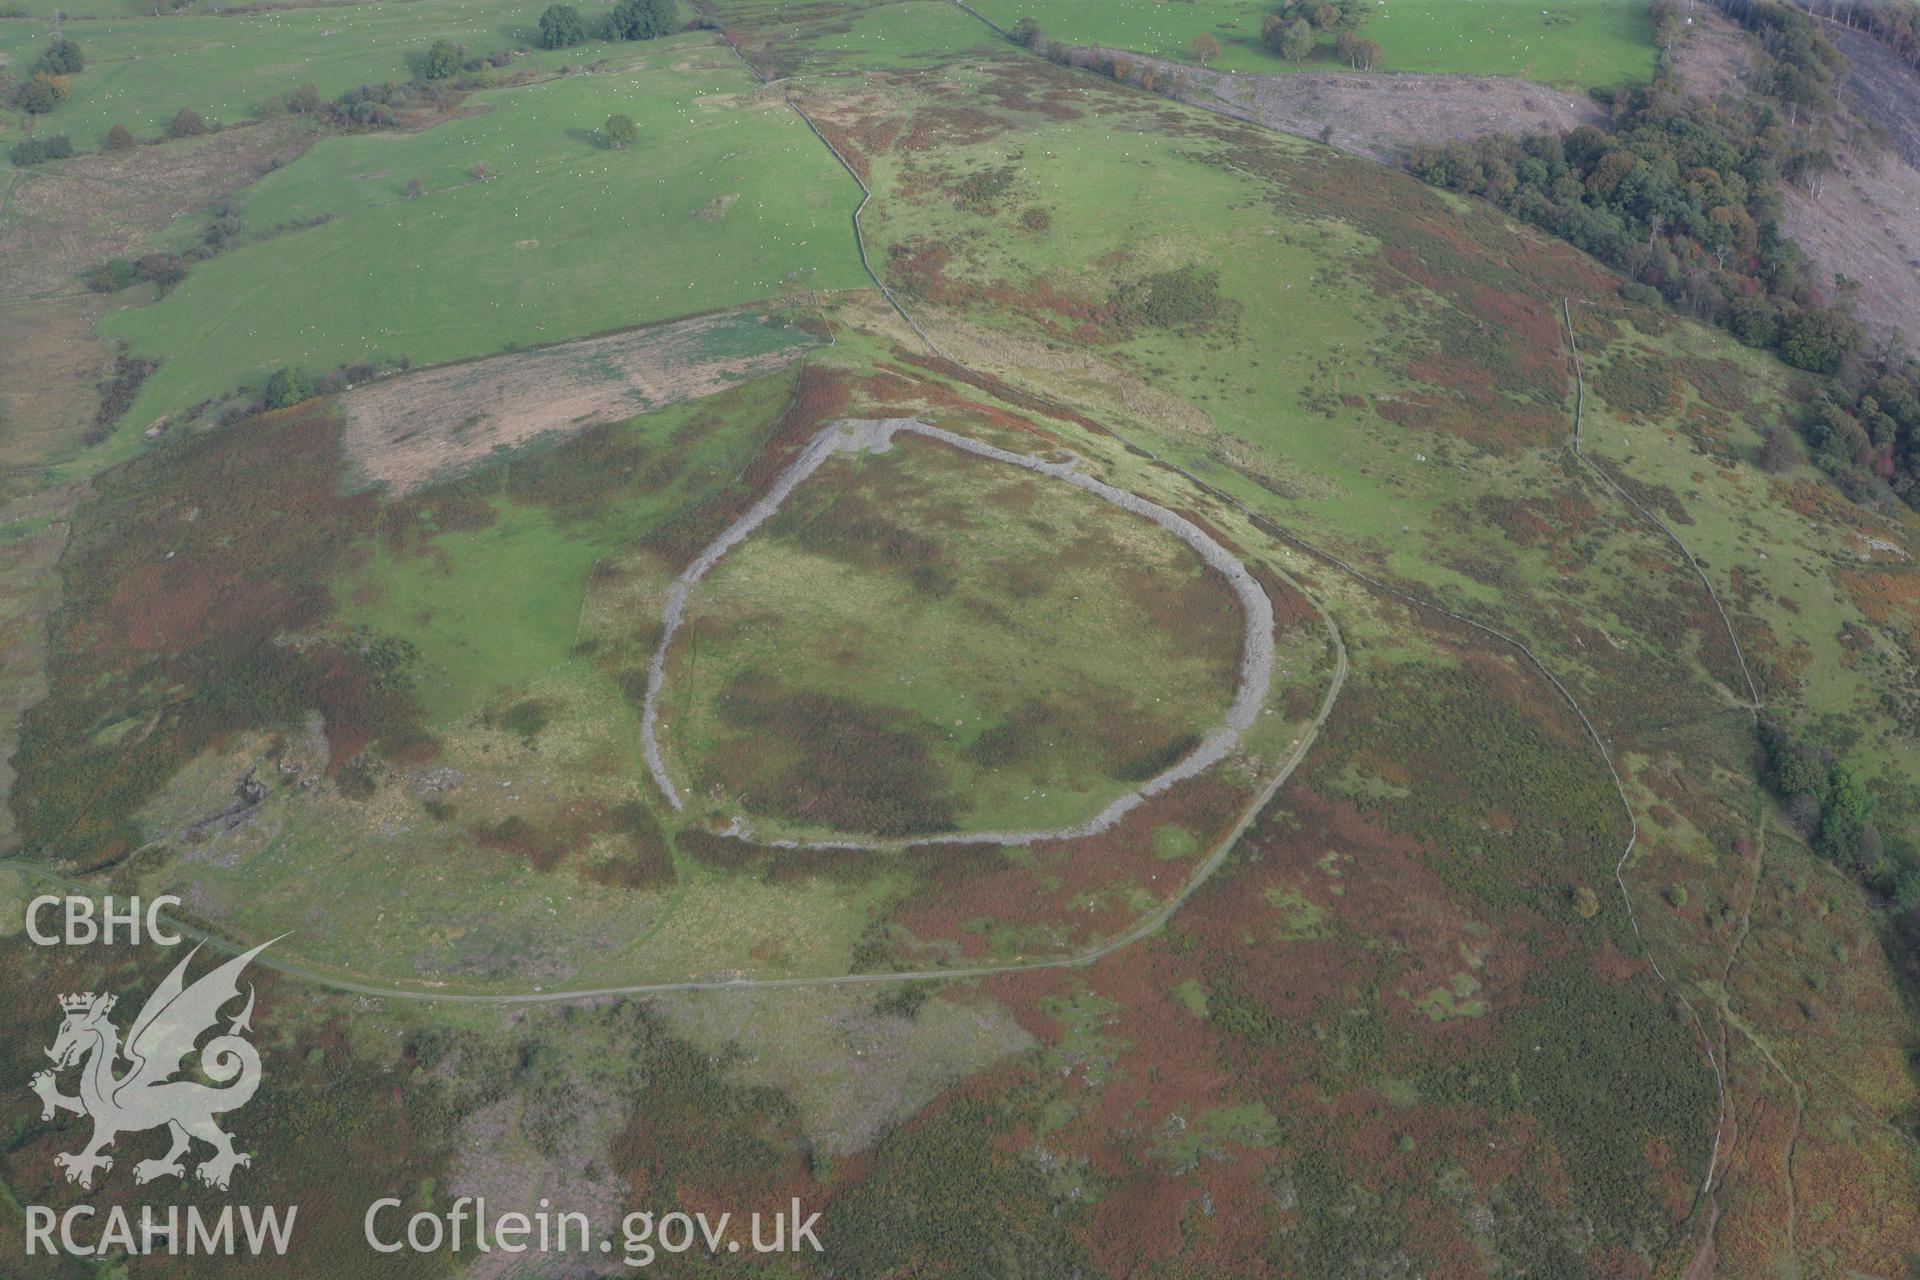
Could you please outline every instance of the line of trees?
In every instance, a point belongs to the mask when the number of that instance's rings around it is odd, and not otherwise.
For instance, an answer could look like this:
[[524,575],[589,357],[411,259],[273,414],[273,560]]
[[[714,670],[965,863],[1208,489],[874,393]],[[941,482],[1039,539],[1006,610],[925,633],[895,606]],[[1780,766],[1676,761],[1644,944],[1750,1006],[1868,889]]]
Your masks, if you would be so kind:
[[[609,16],[603,37],[610,40],[635,40],[652,39],[670,33],[676,26],[675,0],[618,0]],[[541,14],[538,24],[540,45],[548,49],[568,48],[583,44],[590,38],[585,21],[576,7],[559,2],[550,6]]]
[[70,137],[63,133],[27,139],[9,148],[8,155],[10,162],[17,166],[25,166],[52,160],[69,158],[75,153]]

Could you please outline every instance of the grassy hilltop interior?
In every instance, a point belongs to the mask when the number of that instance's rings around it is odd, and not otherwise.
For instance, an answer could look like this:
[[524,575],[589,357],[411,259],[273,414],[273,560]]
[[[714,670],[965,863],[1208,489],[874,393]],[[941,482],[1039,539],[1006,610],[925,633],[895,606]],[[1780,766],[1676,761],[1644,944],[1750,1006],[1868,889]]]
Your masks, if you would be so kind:
[[[1885,691],[1914,686],[1914,518],[1854,506],[1814,469],[1761,470],[1761,437],[1807,393],[1801,376],[1707,328],[1622,302],[1616,277],[1574,250],[1392,171],[1033,58],[954,5],[717,1],[699,10],[725,31],[532,53],[527,83],[480,88],[405,128],[300,138],[288,161],[223,193],[239,234],[176,284],[73,307],[90,240],[41,303],[76,343],[90,330],[155,364],[110,418],[30,402],[3,528],[8,584],[58,579],[10,788],[22,852],[115,891],[179,892],[196,922],[335,979],[465,996],[740,979],[743,988],[524,1010],[348,998],[275,975],[262,996],[290,1089],[252,1123],[277,1184],[321,1203],[327,1275],[447,1275],[454,1262],[357,1254],[348,1195],[362,1167],[424,1204],[487,1187],[505,1203],[559,1178],[598,1207],[823,1205],[834,1274],[1685,1274],[1709,1248],[1725,1274],[1896,1274],[1919,1229],[1912,999],[1881,946],[1886,924],[1759,785],[1751,695],[1846,742],[1902,852],[1920,837],[1920,756]],[[649,781],[639,746],[643,695],[667,586],[831,421],[904,416],[1085,470],[1195,520],[1251,570],[1276,608],[1277,670],[1261,716],[1230,758],[1082,840],[797,850],[728,838],[736,812],[790,835],[1003,830],[1078,821],[1177,757],[1232,698],[1243,620],[1223,582],[1164,532],[1078,491],[919,439],[829,463],[696,588],[667,670],[666,749],[694,800],[676,812]],[[93,60],[52,122],[81,136],[121,120],[149,135],[181,105],[229,120],[266,93],[404,78],[434,37],[481,55],[531,43],[534,12],[441,0],[140,18],[112,3],[66,22]],[[1583,87],[1640,78],[1654,55],[1638,4],[1584,5],[1571,25],[1484,4],[1496,54],[1430,4],[1396,0],[1368,24],[1394,70],[1500,73]],[[1224,67],[1269,71],[1256,4],[981,4],[996,22],[1033,15],[1052,36],[1170,57],[1217,29]],[[25,1079],[52,992],[149,980],[141,961],[38,955],[9,972],[8,1069]],[[20,1138],[0,1163],[14,1202],[53,1203],[52,1135],[23,1093],[0,1116]],[[252,399],[275,368],[362,365],[380,376],[270,412]],[[753,981],[977,970],[947,983],[747,989]],[[46,42],[44,4],[0,26],[15,66]],[[88,187],[102,156],[3,181]],[[492,359],[542,390],[499,411]],[[1584,460],[1571,453],[1574,340],[1582,358]],[[143,248],[190,244],[208,214],[155,228]],[[343,1133],[335,1155],[303,1164],[300,1134]],[[597,134],[615,112],[641,135],[622,149]],[[568,344],[640,325],[629,347]],[[154,166],[203,142],[143,148]]]
[[[1029,830],[1072,826],[1171,765],[1220,722],[1235,690],[1244,620],[1224,580],[1171,536],[1083,491],[903,435],[886,455],[832,468],[798,490],[767,528],[724,559],[693,596],[662,695],[690,792],[737,796],[748,813],[850,834],[917,835],[959,830]],[[848,804],[831,780],[844,767],[860,804]]]

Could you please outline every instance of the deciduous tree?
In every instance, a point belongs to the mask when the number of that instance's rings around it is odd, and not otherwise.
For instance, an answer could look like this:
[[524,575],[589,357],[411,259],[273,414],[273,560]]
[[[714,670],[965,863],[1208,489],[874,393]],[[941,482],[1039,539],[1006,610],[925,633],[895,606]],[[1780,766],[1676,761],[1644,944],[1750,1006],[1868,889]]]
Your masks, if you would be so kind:
[[84,68],[85,60],[80,45],[68,39],[57,39],[51,43],[39,58],[35,69],[53,75],[68,75],[80,72]]
[[675,15],[672,0],[619,0],[612,10],[610,28],[613,35],[621,39],[632,40],[649,39],[668,34],[673,30]]
[[427,53],[423,72],[427,79],[444,79],[452,77],[459,71],[464,60],[464,49],[448,40],[442,39],[435,41]]
[[555,49],[576,46],[586,39],[585,27],[578,10],[573,6],[565,4],[553,4],[545,10],[539,20],[540,43],[544,48]]
[[1314,44],[1313,30],[1306,21],[1298,19],[1284,26],[1278,40],[1278,52],[1289,61],[1301,61],[1312,51]]
[[1342,59],[1355,69],[1370,70],[1380,62],[1383,51],[1378,43],[1344,30],[1337,39],[1337,49]]
[[266,385],[264,396],[267,407],[271,409],[285,408],[299,403],[313,395],[311,383],[304,371],[293,366],[283,366],[270,377]]
[[52,112],[61,100],[50,77],[36,76],[17,87],[12,95],[14,105],[24,112],[33,115],[43,115]]

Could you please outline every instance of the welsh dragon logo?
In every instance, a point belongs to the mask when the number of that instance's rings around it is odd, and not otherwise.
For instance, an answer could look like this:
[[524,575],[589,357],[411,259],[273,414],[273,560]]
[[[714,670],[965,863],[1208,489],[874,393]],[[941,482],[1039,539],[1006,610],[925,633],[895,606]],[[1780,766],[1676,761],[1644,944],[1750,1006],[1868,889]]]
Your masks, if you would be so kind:
[[[197,1048],[200,1074],[216,1083],[175,1079],[202,1034],[219,1022],[221,1008],[239,996],[238,976],[270,942],[259,945],[186,985],[183,978],[197,947],[159,984],[133,1021],[124,1044],[109,1017],[117,1002],[114,995],[87,992],[60,997],[63,1020],[53,1045],[46,1051],[55,1068],[35,1074],[30,1087],[41,1098],[43,1122],[64,1111],[92,1118],[93,1137],[81,1151],[54,1156],[69,1181],[90,1188],[95,1173],[111,1171],[114,1160],[103,1152],[121,1135],[166,1126],[172,1147],[161,1158],[140,1160],[133,1169],[136,1184],[185,1174],[183,1162],[195,1138],[213,1147],[213,1154],[194,1170],[200,1182],[226,1190],[235,1168],[251,1164],[250,1155],[235,1151],[232,1138],[213,1119],[244,1106],[255,1094],[261,1078],[260,1055],[241,1033],[249,1031],[255,996],[249,985],[245,1005],[221,1033]],[[78,1097],[60,1094],[56,1075],[76,1065],[80,1068]]]

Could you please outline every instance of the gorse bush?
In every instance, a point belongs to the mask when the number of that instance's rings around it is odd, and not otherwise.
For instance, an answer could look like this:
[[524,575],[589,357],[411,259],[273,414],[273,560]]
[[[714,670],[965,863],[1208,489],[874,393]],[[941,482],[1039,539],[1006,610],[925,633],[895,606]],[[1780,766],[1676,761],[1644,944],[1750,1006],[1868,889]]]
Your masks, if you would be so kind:
[[1225,304],[1219,295],[1219,273],[1188,265],[1179,268],[1150,275],[1116,289],[1112,301],[1116,314],[1125,325],[1161,328],[1178,328],[1203,324],[1221,318]]

